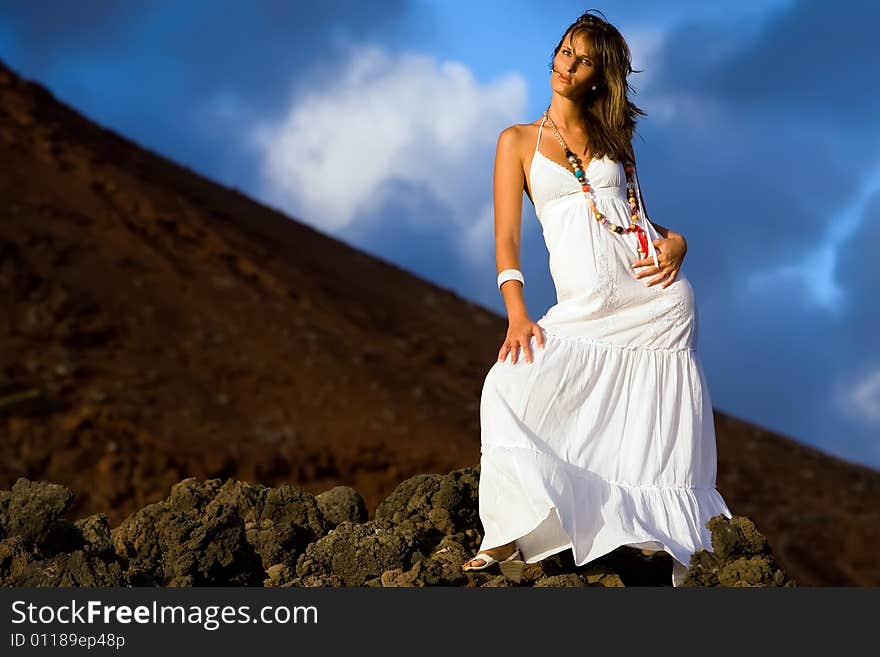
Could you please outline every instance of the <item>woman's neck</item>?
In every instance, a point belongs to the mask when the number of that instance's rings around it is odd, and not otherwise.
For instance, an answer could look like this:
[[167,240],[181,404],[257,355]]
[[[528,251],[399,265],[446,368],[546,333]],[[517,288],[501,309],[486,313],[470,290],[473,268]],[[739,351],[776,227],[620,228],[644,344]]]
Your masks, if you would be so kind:
[[569,134],[577,135],[581,135],[585,133],[586,118],[583,113],[580,105],[573,101],[557,94],[554,94],[549,109],[549,115],[558,129]]

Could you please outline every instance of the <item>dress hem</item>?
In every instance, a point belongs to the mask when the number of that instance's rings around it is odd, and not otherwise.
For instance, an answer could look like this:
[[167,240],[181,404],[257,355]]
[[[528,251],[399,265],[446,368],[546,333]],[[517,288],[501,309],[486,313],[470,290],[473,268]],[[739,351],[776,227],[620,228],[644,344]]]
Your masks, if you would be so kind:
[[[574,562],[576,567],[580,567],[597,560],[623,546],[636,547],[634,544],[654,543],[660,547],[655,551],[664,551],[669,555],[672,562],[671,579],[673,588],[679,588],[690,566],[682,563],[665,543],[652,536],[644,536],[643,538],[634,540],[628,543],[617,543],[597,554],[588,557],[581,563]],[[524,560],[528,564],[538,563],[554,555],[569,549],[574,553],[574,546],[570,536],[568,544],[557,547],[547,549]],[[480,551],[493,549],[512,542],[518,542],[525,536],[544,524],[553,511],[557,511],[558,520],[558,506],[550,505],[544,519],[527,532],[509,540],[500,542],[497,546],[481,546]],[[560,520],[560,528],[568,537],[568,534],[562,526]]]
[[[550,467],[558,473],[566,471],[570,474],[557,482],[553,489],[546,489],[543,501],[536,498],[513,501],[525,512],[518,523],[508,518],[486,527],[484,514],[484,538],[488,534],[494,545],[483,543],[480,550],[490,549],[516,541],[526,563],[535,563],[564,550],[571,549],[576,566],[582,566],[622,546],[650,544],[669,554],[673,561],[672,583],[674,587],[680,584],[687,570],[691,555],[702,548],[712,552],[711,539],[703,522],[717,515],[732,516],[715,485],[679,484],[635,484],[610,480],[557,458]],[[560,511],[557,497],[570,498],[578,486],[569,476],[599,487],[589,498],[595,500],[595,512],[589,517],[605,519],[580,532],[573,530],[584,520],[576,509],[568,509],[568,515]],[[605,514],[607,508],[617,508],[617,503],[607,507],[609,499],[628,499],[627,507],[641,511],[634,516],[638,522],[620,525]],[[519,460],[516,454],[525,452],[545,463],[548,455],[540,451],[512,445],[493,445],[482,450],[507,452],[510,459]],[[590,548],[579,557],[571,531],[589,542]],[[481,474],[481,479],[493,476],[488,471]],[[563,514],[571,526],[566,529]],[[651,533],[649,528],[658,526],[658,531]],[[670,518],[680,518],[680,522],[670,522]],[[519,465],[512,469],[524,472]],[[658,518],[664,524],[654,525]]]

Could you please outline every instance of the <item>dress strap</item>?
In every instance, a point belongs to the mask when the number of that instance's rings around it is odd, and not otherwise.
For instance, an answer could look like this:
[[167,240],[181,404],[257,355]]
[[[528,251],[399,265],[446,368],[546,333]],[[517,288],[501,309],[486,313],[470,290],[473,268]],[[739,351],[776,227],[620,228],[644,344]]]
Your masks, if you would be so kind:
[[546,119],[546,115],[542,116],[542,121],[539,127],[539,129],[536,143],[535,148],[535,153],[537,153],[539,148],[541,133],[544,124]]

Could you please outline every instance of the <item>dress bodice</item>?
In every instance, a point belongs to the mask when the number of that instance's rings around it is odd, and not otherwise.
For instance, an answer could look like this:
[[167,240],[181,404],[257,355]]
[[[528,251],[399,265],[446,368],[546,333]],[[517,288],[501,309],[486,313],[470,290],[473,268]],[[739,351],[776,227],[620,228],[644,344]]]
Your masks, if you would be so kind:
[[[566,196],[572,196],[583,199],[584,195],[580,185],[571,168],[565,167],[544,155],[540,150],[540,142],[544,121],[543,119],[538,132],[535,149],[529,171],[529,188],[538,219],[542,219],[544,207],[549,201]],[[591,186],[596,197],[607,196],[618,197],[626,202],[626,175],[622,163],[606,156],[602,158],[594,158],[587,164],[585,172],[587,180]]]

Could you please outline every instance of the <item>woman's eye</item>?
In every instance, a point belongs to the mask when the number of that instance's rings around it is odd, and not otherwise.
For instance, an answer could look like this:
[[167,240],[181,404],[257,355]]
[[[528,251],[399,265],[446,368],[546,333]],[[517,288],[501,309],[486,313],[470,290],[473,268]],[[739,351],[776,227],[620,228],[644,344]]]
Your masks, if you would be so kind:
[[[590,61],[586,58],[582,58],[580,61],[585,65],[591,65]],[[565,47],[562,51],[566,56],[570,54],[570,50],[566,48]]]

